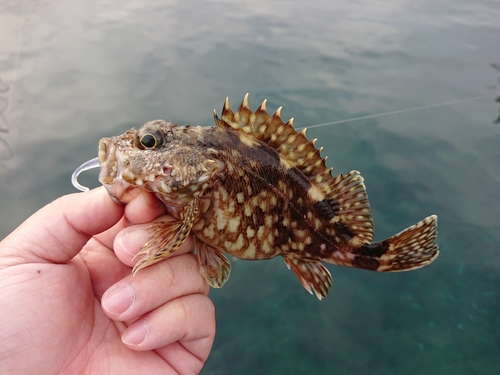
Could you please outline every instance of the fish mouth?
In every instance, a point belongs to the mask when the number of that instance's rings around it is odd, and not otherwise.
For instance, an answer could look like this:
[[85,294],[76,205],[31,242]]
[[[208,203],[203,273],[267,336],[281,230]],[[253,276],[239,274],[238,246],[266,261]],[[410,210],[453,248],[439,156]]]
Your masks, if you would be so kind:
[[98,153],[98,157],[99,163],[101,167],[101,171],[99,176],[99,180],[102,184],[107,185],[112,184],[117,177],[121,175],[121,171],[118,170],[120,166],[118,162],[116,145],[111,139],[107,138],[102,138],[99,143]]
[[113,140],[108,138],[102,138],[99,143],[98,154],[98,158],[101,169],[99,176],[99,181],[103,184],[112,200],[116,203],[122,205],[126,204],[129,202],[140,193],[140,189],[132,185],[123,179],[122,175],[124,166],[124,159],[122,153],[118,150],[117,146]]

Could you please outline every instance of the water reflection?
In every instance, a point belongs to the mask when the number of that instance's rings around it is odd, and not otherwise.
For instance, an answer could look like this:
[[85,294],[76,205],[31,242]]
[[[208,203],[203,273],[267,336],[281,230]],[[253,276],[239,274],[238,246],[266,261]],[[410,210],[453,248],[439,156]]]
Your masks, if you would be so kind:
[[[3,134],[9,133],[9,123],[5,114],[9,104],[9,101],[7,97],[3,95],[9,92],[9,86],[5,81],[4,83],[0,76],[0,133],[5,133]],[[7,140],[3,138],[1,134],[0,135],[0,167],[4,167],[1,163],[10,159],[15,155],[12,149]]]
[[[500,113],[499,116],[494,122],[495,124],[499,124],[500,122]],[[499,96],[496,100],[496,101],[500,103],[500,98]]]
[[[496,71],[500,73],[500,64],[492,63],[491,65]],[[495,124],[499,124],[500,122],[500,113],[498,117],[494,122]],[[500,103],[500,95],[495,101]],[[499,83],[500,85],[500,78],[498,78],[497,83]]]

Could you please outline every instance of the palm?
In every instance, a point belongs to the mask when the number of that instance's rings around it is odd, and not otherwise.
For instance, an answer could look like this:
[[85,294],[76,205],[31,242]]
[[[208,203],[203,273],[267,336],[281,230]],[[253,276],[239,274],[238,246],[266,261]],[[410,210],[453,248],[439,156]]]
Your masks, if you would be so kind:
[[[30,264],[16,270],[22,288],[18,290],[16,310],[20,312],[17,322],[23,326],[11,325],[8,329],[17,332],[16,340],[31,343],[26,349],[24,364],[26,372],[36,366],[38,374],[66,371],[73,373],[149,373],[169,373],[173,369],[161,356],[161,349],[158,353],[154,351],[136,352],[126,347],[120,340],[121,334],[125,328],[124,323],[111,320],[101,309],[100,298],[95,292],[101,288],[105,289],[107,285],[97,285],[94,291],[90,275],[96,270],[88,269],[80,256],[67,265]],[[41,302],[34,305],[34,300]],[[44,373],[43,368],[50,370]]]

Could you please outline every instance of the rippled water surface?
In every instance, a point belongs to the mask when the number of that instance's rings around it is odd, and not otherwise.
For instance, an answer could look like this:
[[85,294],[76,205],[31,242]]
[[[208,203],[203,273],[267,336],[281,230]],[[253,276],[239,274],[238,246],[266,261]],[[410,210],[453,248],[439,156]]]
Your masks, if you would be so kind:
[[[294,117],[297,128],[411,108],[418,109],[309,129],[308,136],[316,139],[337,174],[357,168],[364,176],[374,216],[377,239],[383,239],[433,213],[439,215],[439,242],[441,255],[432,266],[410,273],[382,274],[330,266],[334,281],[329,297],[320,302],[306,293],[281,260],[254,262],[234,260],[231,278],[223,289],[210,292],[217,309],[217,338],[203,374],[497,374],[500,362],[500,125],[494,122],[499,118],[500,38],[500,8],[496,1],[478,0],[459,2],[450,0],[424,1],[209,1],[30,1],[4,0],[0,2],[0,237],[4,236],[37,209],[61,195],[74,192],[69,175],[81,163],[96,156],[97,141],[102,137],[119,134],[156,117],[183,124],[212,125],[212,108],[220,109],[227,95],[235,106],[248,91],[253,109],[266,97],[269,110],[283,105],[283,118]],[[85,173],[80,182],[89,186],[98,186],[96,173]]]

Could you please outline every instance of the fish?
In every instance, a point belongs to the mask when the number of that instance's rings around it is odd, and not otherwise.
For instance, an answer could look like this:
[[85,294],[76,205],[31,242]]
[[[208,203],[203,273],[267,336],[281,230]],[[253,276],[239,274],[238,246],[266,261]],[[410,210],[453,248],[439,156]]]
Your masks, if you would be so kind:
[[221,288],[229,278],[231,266],[226,254],[245,260],[263,260],[281,256],[306,290],[321,300],[328,295],[333,279],[324,263],[381,272],[393,272],[417,269],[432,263],[439,254],[437,243],[437,215],[431,215],[385,240],[373,242],[374,228],[370,205],[363,178],[357,170],[335,176],[326,165],[326,157],[321,156],[322,148],[315,147],[316,139],[308,140],[305,129],[296,132],[292,119],[283,123],[280,106],[272,115],[267,112],[265,99],[255,111],[250,109],[247,93],[235,113],[230,107],[228,98],[224,101],[220,118],[214,109],[214,127],[188,125],[183,126],[163,120],[152,120],[137,129],[133,128],[121,135],[101,139],[98,148],[98,157],[82,165],[73,174],[74,186],[82,188],[77,181],[79,172],[100,165],[99,180],[116,204],[127,204],[143,190],[152,193],[162,201],[174,221],[152,223],[148,229],[150,236],[136,256],[138,260],[132,271],[134,275],[140,270],[172,256],[189,235],[193,235],[201,275],[211,287]]

